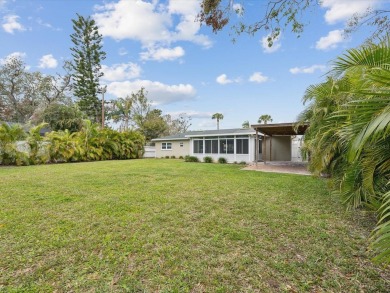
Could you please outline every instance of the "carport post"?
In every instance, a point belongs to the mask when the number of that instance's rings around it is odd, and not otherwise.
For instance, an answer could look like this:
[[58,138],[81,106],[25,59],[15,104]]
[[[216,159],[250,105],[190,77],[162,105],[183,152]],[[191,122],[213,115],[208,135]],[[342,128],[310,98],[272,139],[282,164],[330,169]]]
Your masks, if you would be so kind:
[[259,149],[259,143],[258,130],[256,127],[256,136],[255,140],[256,138],[255,145],[255,158],[256,166],[258,165],[258,161]]

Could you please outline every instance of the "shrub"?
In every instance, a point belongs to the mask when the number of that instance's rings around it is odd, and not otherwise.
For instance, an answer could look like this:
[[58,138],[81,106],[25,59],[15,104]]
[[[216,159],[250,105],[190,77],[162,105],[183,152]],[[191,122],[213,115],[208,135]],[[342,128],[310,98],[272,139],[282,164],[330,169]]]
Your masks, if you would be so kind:
[[179,159],[184,159],[183,156],[179,156]]
[[186,162],[199,162],[199,159],[197,157],[193,156],[186,156],[185,159]]
[[176,158],[176,157],[174,155],[169,158],[174,159]]
[[222,164],[226,164],[227,162],[226,158],[222,157],[221,156],[218,160],[219,163]]
[[245,165],[248,164],[244,161],[240,161],[239,165],[240,164],[241,165]]
[[213,163],[213,158],[209,156],[207,156],[203,158],[203,161],[206,163]]
[[164,157],[167,159],[171,158],[167,155],[167,156]]

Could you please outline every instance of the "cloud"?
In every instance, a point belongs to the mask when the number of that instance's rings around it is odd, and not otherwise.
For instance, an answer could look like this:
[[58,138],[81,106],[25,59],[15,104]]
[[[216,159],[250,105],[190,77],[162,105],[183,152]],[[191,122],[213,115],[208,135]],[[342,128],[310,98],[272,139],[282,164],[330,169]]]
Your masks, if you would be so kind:
[[270,79],[266,76],[265,76],[260,72],[255,72],[250,76],[249,80],[250,82],[263,83],[268,81]]
[[231,83],[237,83],[241,81],[241,79],[239,78],[233,79],[233,80],[228,78],[226,74],[222,74],[220,75],[216,78],[216,82],[223,85]]
[[340,43],[344,42],[343,33],[343,31],[341,30],[332,30],[334,31],[330,31],[326,37],[321,37],[316,43],[316,49],[321,50],[333,49],[337,47]]
[[[172,42],[181,41],[189,41],[200,45],[206,48],[210,47],[212,43],[206,35],[199,34],[200,26],[195,20],[197,14],[200,8],[198,0],[175,1],[171,1],[167,4],[159,3],[159,1],[125,0],[120,0],[115,3],[109,3],[99,6],[95,6],[96,13],[93,16],[99,28],[99,32],[104,36],[120,40],[126,39],[137,40],[146,48],[160,46],[169,46]],[[176,21],[178,17],[179,21]]]
[[20,59],[24,59],[26,57],[26,53],[24,52],[14,52],[8,55],[4,58],[0,58],[0,64],[4,64],[8,62],[12,59],[15,58]]
[[202,119],[206,118],[210,119],[213,114],[212,112],[203,112],[190,110],[190,111],[183,110],[183,111],[168,112],[167,114],[171,115],[174,119],[175,119],[181,116],[179,115],[185,114],[193,119]]
[[121,56],[123,56],[128,54],[128,52],[125,48],[121,47],[120,49],[119,47],[118,54]]
[[53,56],[52,54],[47,54],[49,55],[44,55],[40,60],[40,62],[38,66],[40,68],[56,68],[58,66],[58,62],[57,61]]
[[18,20],[20,17],[16,15],[7,15],[3,17],[3,22],[2,26],[5,32],[12,34],[15,32],[13,31],[24,31],[25,29],[22,24],[19,23]]
[[273,40],[273,44],[272,47],[269,47],[268,44],[268,37],[269,39],[270,35],[265,36],[261,39],[261,43],[263,50],[264,53],[273,53],[280,49],[281,47],[280,38],[281,34],[280,34]]
[[139,65],[129,62],[131,63],[115,64],[111,66],[103,65],[102,66],[102,71],[104,74],[102,77],[103,80],[110,81],[120,81],[128,79],[133,79],[139,77],[141,73],[141,69]]
[[130,94],[139,91],[143,87],[147,90],[148,94],[148,98],[154,105],[175,103],[181,101],[186,101],[194,99],[196,94],[196,91],[192,85],[188,84],[167,85],[157,81],[143,80],[137,80],[133,81],[113,82],[107,86],[108,93],[118,97],[124,97]]
[[153,60],[160,61],[169,60],[171,61],[184,56],[185,52],[183,48],[179,46],[176,47],[171,49],[172,48],[160,48],[156,49],[152,48],[149,48],[148,51],[140,53],[141,59],[142,60]]
[[316,71],[318,70],[323,72],[325,71],[327,67],[324,65],[313,65],[309,67],[296,67],[289,69],[290,73],[295,74],[302,74],[300,73],[307,74],[312,74]]
[[347,20],[356,14],[361,14],[366,12],[368,8],[375,6],[379,2],[376,0],[367,1],[347,0],[324,0],[321,2],[321,6],[327,9],[325,15],[325,19],[328,24],[334,24],[338,22]]

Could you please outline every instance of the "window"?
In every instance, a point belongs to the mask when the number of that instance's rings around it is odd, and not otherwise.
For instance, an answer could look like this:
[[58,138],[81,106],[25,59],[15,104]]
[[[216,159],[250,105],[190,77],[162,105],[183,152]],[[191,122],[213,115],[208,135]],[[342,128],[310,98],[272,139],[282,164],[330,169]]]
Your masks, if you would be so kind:
[[193,143],[194,149],[194,151],[192,152],[197,153],[203,153],[203,140],[194,140],[194,145]]
[[220,139],[220,153],[223,154],[234,154],[234,139]]
[[241,139],[236,139],[236,153],[239,154],[248,154],[249,152],[249,143],[247,138],[245,139],[243,139],[239,138]]
[[218,154],[218,139],[215,139],[211,140],[205,140],[205,153],[210,154]]
[[172,148],[172,143],[168,142],[163,142],[162,144],[162,148],[160,149],[165,150],[171,150]]
[[184,145],[184,143],[182,142],[180,142],[180,147],[183,147]]

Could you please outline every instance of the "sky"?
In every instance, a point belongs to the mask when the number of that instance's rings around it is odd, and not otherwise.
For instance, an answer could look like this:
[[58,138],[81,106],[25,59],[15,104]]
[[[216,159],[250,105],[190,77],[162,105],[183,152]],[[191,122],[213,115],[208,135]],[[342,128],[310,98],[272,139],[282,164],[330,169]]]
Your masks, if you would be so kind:
[[[26,62],[28,70],[54,75],[64,73],[62,66],[64,61],[72,59],[70,49],[73,45],[69,36],[73,33],[72,22],[78,15],[90,16],[95,20],[103,37],[103,49],[108,56],[102,63],[103,77],[100,82],[107,86],[106,100],[124,97],[144,87],[148,93],[148,98],[156,108],[175,117],[181,113],[191,116],[191,130],[216,129],[216,121],[211,119],[212,114],[221,112],[224,116],[219,128],[239,128],[246,119],[252,124],[256,124],[260,115],[270,114],[274,123],[293,122],[304,108],[302,98],[308,86],[323,82],[335,59],[345,53],[347,49],[359,46],[369,34],[370,29],[363,29],[345,38],[342,33],[348,20],[354,13],[364,12],[369,7],[390,9],[390,2],[386,0],[323,0],[320,7],[304,15],[303,21],[308,25],[299,37],[285,30],[271,48],[266,45],[267,31],[260,31],[253,36],[243,35],[236,37],[236,43],[229,27],[215,35],[210,28],[195,22],[200,0],[106,0],[102,1],[74,0],[0,0],[0,39],[0,63],[8,57],[18,55]],[[263,17],[266,1],[260,0],[235,0],[231,15],[232,23],[241,20],[250,23]],[[242,11],[241,15],[236,14],[236,9]]]

